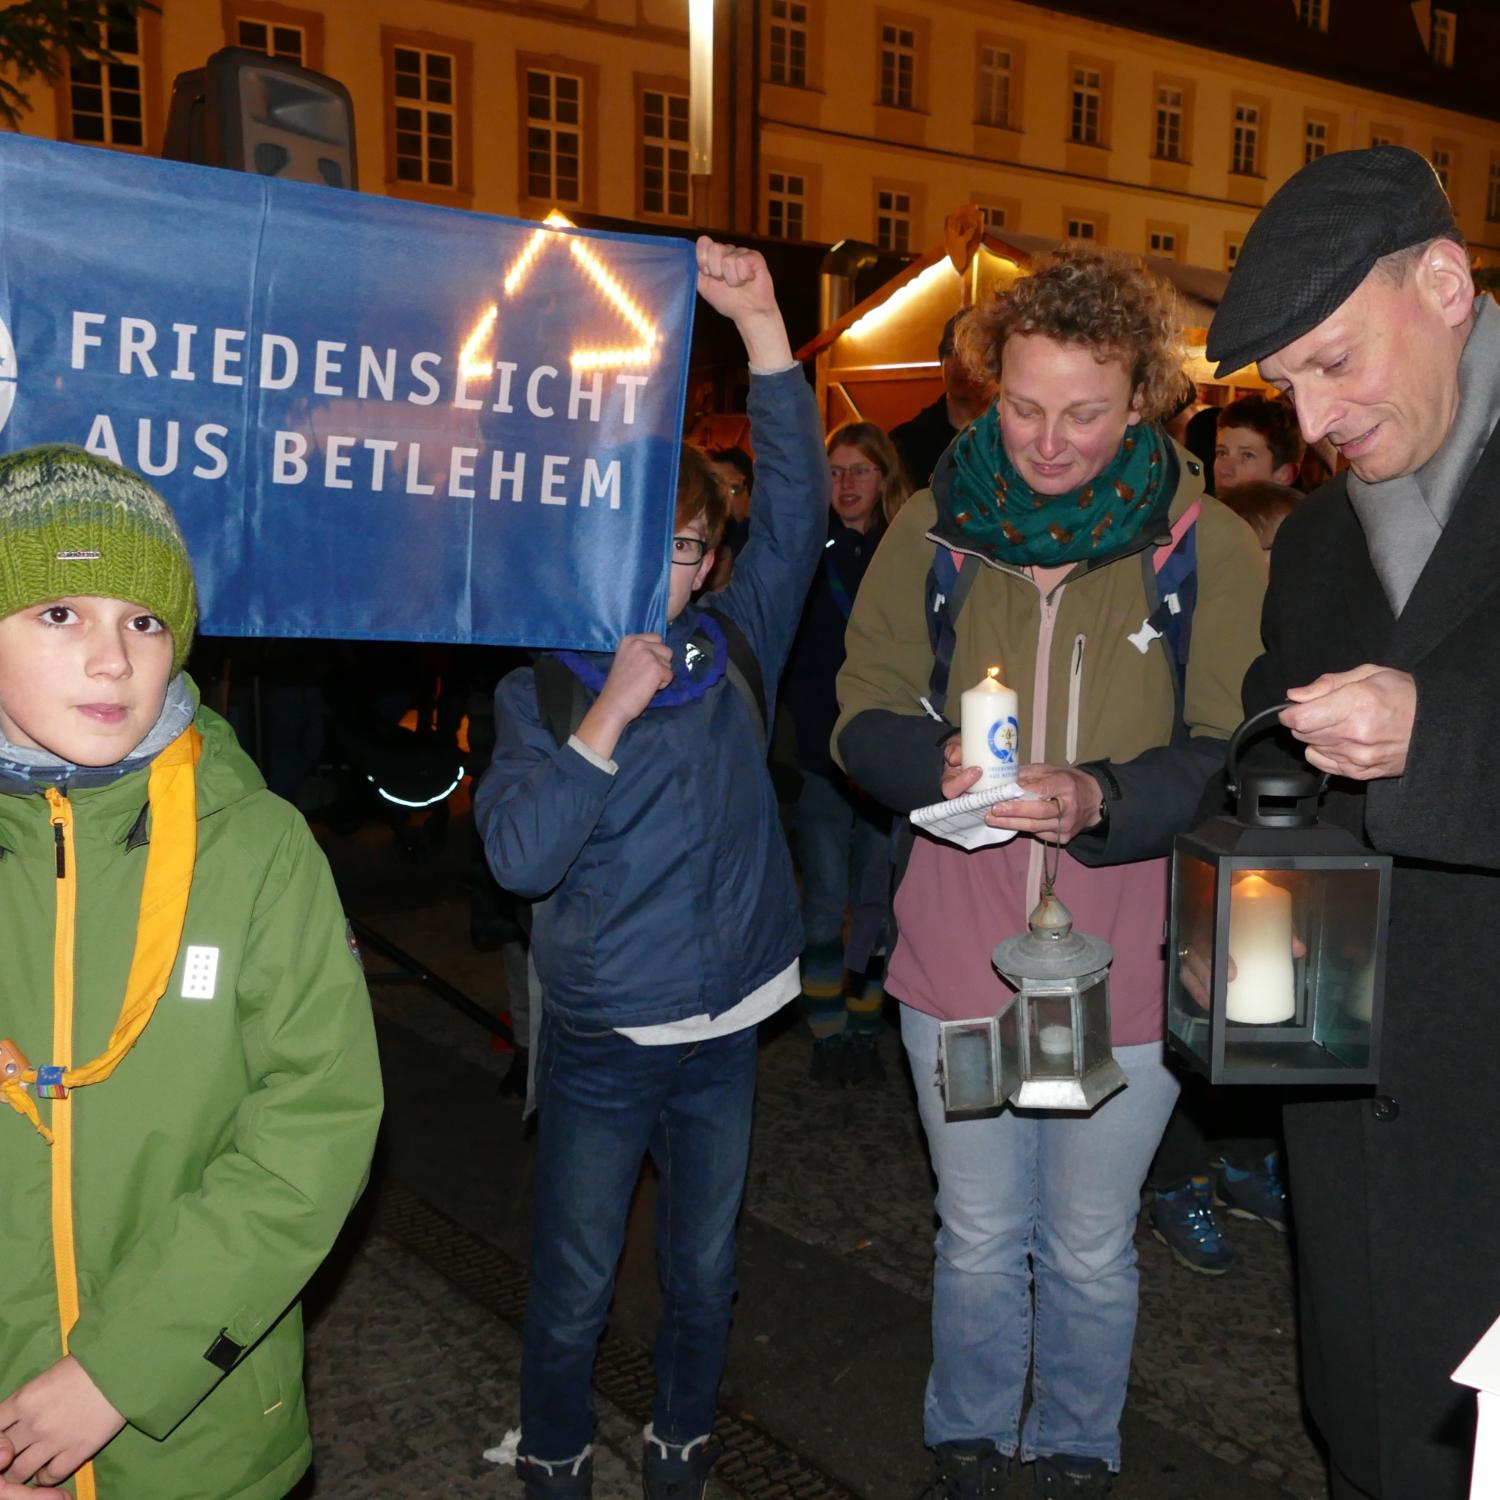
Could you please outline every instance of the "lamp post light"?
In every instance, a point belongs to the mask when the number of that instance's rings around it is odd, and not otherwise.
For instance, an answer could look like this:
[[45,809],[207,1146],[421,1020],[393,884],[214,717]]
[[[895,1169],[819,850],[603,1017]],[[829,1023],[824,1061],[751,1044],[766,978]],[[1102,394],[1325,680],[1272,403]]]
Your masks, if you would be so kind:
[[714,0],[688,0],[690,57],[689,62],[689,159],[693,222],[701,229],[708,225],[710,216],[709,187],[712,168]]
[[1328,779],[1310,770],[1238,772],[1237,759],[1242,741],[1289,705],[1280,703],[1240,725],[1227,751],[1228,789],[1237,799],[1235,814],[1215,817],[1174,841],[1169,935],[1168,1046],[1176,1055],[1215,1084],[1365,1084],[1377,1081],[1391,859],[1368,850],[1348,831],[1318,822],[1318,804]]

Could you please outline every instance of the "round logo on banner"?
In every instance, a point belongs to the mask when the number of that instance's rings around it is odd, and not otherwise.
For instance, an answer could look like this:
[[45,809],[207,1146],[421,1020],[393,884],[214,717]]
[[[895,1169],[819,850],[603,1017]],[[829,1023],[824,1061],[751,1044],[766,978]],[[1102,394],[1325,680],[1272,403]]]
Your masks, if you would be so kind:
[[14,347],[9,330],[4,321],[0,319],[0,431],[5,427],[15,401],[17,373]]
[[987,741],[990,752],[996,760],[1005,763],[1014,761],[1019,735],[1018,720],[1012,716],[992,723],[988,732]]

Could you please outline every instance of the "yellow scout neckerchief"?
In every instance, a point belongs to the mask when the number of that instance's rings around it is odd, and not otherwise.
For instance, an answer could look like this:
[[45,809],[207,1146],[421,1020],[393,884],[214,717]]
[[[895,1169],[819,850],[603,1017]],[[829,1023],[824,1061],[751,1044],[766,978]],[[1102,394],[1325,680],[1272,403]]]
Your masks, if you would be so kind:
[[50,1145],[55,1135],[42,1124],[36,1105],[21,1085],[36,1084],[38,1096],[54,1099],[53,1125],[61,1125],[69,1090],[106,1080],[144,1031],[168,982],[178,952],[196,858],[196,765],[201,755],[202,737],[191,725],[153,760],[147,782],[151,827],[134,950],[121,1010],[105,1051],[85,1065],[70,1067],[73,1021],[74,922],[76,887],[71,808],[66,798],[49,788],[46,793],[58,847],[58,890],[54,968],[54,1063],[49,1067],[29,1068],[12,1044],[1,1044],[21,1065],[12,1075],[0,1077],[0,1091],[12,1108],[27,1116]]
[[[196,766],[203,750],[200,734],[191,725],[153,760],[147,782],[151,827],[134,950],[121,1010],[105,1051],[84,1066],[70,1067],[73,1034],[76,867],[72,811],[68,800],[51,787],[46,791],[57,848],[57,891],[54,956],[54,1064],[31,1069],[12,1042],[0,1040],[0,1091],[13,1108],[26,1115],[51,1147],[51,1226],[62,1352],[67,1355],[70,1334],[79,1316],[73,1209],[71,1089],[106,1080],[144,1031],[170,978],[179,949],[196,859]],[[92,1464],[86,1462],[73,1475],[77,1500],[97,1500]],[[36,1104],[21,1084],[36,1084],[37,1095],[52,1099],[51,1130],[42,1124]]]

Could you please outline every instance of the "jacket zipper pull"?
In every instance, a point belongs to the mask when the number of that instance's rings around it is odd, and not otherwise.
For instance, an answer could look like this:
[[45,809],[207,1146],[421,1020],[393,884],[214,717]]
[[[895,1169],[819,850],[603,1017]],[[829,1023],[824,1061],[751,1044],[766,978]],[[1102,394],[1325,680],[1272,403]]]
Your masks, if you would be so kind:
[[66,879],[66,858],[65,821],[61,811],[63,804],[61,793],[49,788],[45,794],[51,814],[50,820],[53,827],[56,857],[56,876],[59,881]]

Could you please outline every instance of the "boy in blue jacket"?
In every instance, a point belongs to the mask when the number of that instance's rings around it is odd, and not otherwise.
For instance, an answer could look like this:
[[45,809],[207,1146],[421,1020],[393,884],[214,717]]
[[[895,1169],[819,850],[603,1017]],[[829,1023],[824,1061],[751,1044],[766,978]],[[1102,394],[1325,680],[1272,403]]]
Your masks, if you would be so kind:
[[474,805],[490,866],[503,887],[536,901],[532,950],[545,996],[535,1075],[539,1125],[531,1284],[524,1327],[518,1471],[530,1500],[586,1500],[591,1493],[592,1367],[610,1301],[633,1188],[648,1151],[660,1172],[656,1243],[664,1299],[656,1346],[657,1391],[645,1437],[644,1491],[649,1500],[701,1498],[714,1452],[710,1436],[734,1293],[734,1230],[746,1174],[756,1063],[756,1024],[800,993],[798,902],[754,707],[725,635],[741,636],[770,695],[787,653],[824,538],[829,483],[815,399],[794,359],[761,255],[699,239],[698,292],[737,325],[749,356],[757,481],[750,540],[711,612],[695,606],[726,524],[723,497],[703,456],[685,447],[680,468],[665,635],[627,635],[612,658],[564,655],[588,706],[566,736],[546,723],[532,669],[511,673],[496,691],[497,748]]

